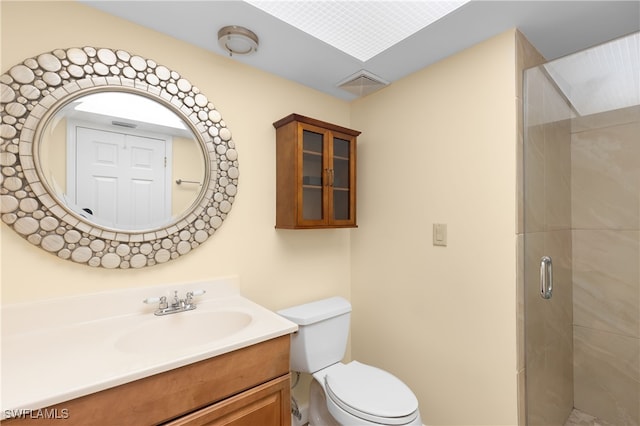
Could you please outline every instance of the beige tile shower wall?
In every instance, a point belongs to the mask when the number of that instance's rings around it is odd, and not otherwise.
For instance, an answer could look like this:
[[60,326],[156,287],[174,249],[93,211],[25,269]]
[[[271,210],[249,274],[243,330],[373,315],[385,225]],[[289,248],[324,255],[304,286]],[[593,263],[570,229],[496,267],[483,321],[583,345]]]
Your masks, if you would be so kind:
[[581,119],[573,124],[572,147],[572,177],[574,316],[574,383],[576,407],[617,425],[640,425],[640,296],[640,106],[614,112]]

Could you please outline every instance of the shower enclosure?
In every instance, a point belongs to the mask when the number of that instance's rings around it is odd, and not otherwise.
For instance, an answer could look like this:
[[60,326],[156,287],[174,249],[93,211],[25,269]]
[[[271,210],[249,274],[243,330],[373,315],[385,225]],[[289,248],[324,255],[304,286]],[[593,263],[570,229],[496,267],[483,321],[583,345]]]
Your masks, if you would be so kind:
[[523,180],[524,210],[524,326],[526,419],[528,425],[563,425],[575,410],[598,418],[601,423],[619,426],[640,424],[640,56],[640,32],[527,70],[524,76],[524,148]]

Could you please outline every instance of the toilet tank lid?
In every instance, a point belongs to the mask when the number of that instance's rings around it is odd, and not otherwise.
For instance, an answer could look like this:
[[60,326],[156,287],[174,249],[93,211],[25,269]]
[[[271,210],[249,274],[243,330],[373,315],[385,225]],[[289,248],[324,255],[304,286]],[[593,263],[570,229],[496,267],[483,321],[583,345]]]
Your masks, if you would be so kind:
[[341,297],[332,297],[300,305],[277,311],[278,314],[299,325],[309,325],[332,317],[351,312],[351,305],[347,300]]

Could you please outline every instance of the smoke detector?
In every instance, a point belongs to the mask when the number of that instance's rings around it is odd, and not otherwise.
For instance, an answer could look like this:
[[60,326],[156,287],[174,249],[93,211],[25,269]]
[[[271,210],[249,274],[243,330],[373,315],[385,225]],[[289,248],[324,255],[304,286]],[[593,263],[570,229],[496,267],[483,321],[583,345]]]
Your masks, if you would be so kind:
[[342,89],[360,97],[368,95],[390,84],[389,82],[365,70],[360,70],[338,83],[337,86]]

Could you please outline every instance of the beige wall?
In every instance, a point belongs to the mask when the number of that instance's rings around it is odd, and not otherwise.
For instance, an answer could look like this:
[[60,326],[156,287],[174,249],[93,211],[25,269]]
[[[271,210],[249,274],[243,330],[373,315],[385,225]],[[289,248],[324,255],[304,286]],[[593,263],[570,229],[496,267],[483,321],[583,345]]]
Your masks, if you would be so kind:
[[239,274],[243,292],[252,299],[274,309],[334,294],[350,297],[350,243],[348,230],[322,231],[275,231],[275,131],[271,123],[286,115],[295,112],[345,126],[349,126],[349,104],[293,83],[259,71],[222,55],[217,55],[73,2],[13,2],[1,1],[1,44],[2,73],[27,58],[58,48],[90,46],[124,49],[155,61],[179,72],[202,90],[218,108],[231,131],[239,152],[240,172],[238,195],[228,218],[212,239],[188,255],[166,264],[138,270],[105,270],[62,260],[35,247],[2,224],[2,260],[0,276],[4,303],[128,287],[197,280],[232,274]]
[[640,425],[640,294],[640,143],[640,107],[629,108],[582,118],[572,123],[571,146],[571,206],[573,226],[573,299],[574,325],[573,330],[575,407],[616,425]]
[[[427,425],[517,424],[516,321],[516,83],[515,31],[509,31],[427,68],[353,104],[352,126],[363,130],[358,149],[358,187],[359,228],[352,233],[352,296],[353,300],[352,353],[354,358],[386,368],[407,382],[418,394],[423,420]],[[448,247],[432,246],[432,223],[448,224]]]
[[[507,32],[416,73],[371,96],[349,104],[206,51],[71,2],[17,3],[2,1],[2,72],[24,59],[55,48],[87,45],[120,48],[139,54],[183,73],[214,102],[232,131],[238,148],[241,174],[238,195],[231,214],[215,237],[188,255],[170,263],[134,271],[96,269],[62,260],[35,248],[2,224],[2,294],[4,303],[118,288],[200,279],[238,273],[245,295],[273,309],[338,293],[353,301],[352,348],[354,358],[386,368],[407,382],[418,395],[425,424],[513,424],[517,423],[516,290],[516,144],[517,122],[516,31]],[[358,145],[358,210],[360,227],[356,230],[282,231],[274,230],[275,174],[274,130],[270,123],[293,112],[364,131]],[[432,223],[448,223],[448,247],[431,246]]]

